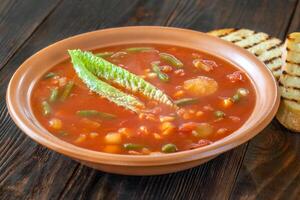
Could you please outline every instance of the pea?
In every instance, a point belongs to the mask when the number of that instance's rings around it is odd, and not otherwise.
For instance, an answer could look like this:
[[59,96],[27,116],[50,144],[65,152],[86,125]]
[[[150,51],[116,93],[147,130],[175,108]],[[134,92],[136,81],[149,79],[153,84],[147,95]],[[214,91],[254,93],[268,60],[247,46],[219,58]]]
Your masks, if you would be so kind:
[[221,111],[215,111],[214,114],[217,118],[224,118],[225,117],[225,113]]
[[172,153],[177,151],[178,150],[175,144],[174,144],[168,143],[170,144],[166,144],[162,147],[161,151],[165,153]]
[[142,145],[131,143],[127,143],[122,146],[127,150],[136,150],[141,149],[144,147]]

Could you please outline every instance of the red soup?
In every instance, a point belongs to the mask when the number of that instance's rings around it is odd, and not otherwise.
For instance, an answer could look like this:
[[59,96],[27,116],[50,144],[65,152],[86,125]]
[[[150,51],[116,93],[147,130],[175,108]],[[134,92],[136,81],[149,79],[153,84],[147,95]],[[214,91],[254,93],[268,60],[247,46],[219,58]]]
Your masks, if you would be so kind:
[[36,118],[47,130],[60,139],[80,147],[97,151],[110,153],[140,155],[158,153],[170,153],[203,147],[223,138],[229,135],[242,126],[252,113],[255,103],[255,91],[247,75],[230,63],[212,55],[196,50],[171,45],[141,44],[114,46],[96,50],[94,54],[78,50],[69,51],[71,58],[55,66],[37,82],[32,93],[31,103]]

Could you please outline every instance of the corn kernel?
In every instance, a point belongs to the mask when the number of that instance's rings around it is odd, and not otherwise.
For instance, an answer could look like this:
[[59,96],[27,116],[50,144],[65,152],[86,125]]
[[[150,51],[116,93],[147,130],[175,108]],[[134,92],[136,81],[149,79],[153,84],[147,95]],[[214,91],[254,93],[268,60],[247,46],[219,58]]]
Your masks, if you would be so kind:
[[174,98],[181,98],[184,94],[185,93],[184,90],[180,90],[176,91],[173,95]]
[[203,111],[197,111],[196,114],[197,117],[199,117],[203,115],[204,114]]
[[153,133],[154,138],[158,140],[162,139],[162,136],[157,133]]
[[229,98],[227,98],[223,100],[223,106],[226,108],[230,107],[233,103],[231,99]]
[[62,121],[60,119],[54,118],[49,121],[49,126],[54,129],[61,129],[62,127]]
[[103,150],[104,152],[109,153],[116,153],[120,152],[120,147],[117,145],[106,145]]
[[105,139],[106,143],[111,144],[120,144],[122,140],[121,135],[120,133],[108,133],[105,137]]
[[87,136],[84,134],[80,134],[74,142],[74,143],[78,143],[76,144],[84,142],[86,140]]

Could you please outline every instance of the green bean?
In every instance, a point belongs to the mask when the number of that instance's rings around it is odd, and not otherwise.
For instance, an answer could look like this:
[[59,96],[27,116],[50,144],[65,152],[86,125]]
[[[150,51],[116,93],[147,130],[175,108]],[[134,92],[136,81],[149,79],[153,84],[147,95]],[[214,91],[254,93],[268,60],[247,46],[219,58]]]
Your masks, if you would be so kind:
[[47,101],[43,101],[42,103],[43,115],[46,116],[50,114],[51,114],[51,107]]
[[239,93],[237,93],[233,95],[232,98],[233,103],[234,102],[238,102],[240,100],[241,96]]
[[169,79],[168,75],[162,72],[156,63],[152,62],[154,63],[151,63],[153,72],[155,72],[160,80],[165,81],[163,82],[168,82],[169,80]]
[[166,53],[160,53],[159,55],[161,59],[170,64],[178,68],[182,68],[183,67],[183,63],[178,59],[174,56],[170,54]]
[[155,49],[151,47],[133,47],[131,48],[127,48],[126,51],[129,52],[133,52],[131,53],[135,52],[134,53],[140,52],[151,51]]
[[112,56],[114,53],[115,52],[103,52],[95,54],[97,56],[104,58]]
[[64,87],[63,93],[61,94],[60,99],[62,101],[64,101],[70,96],[72,88],[73,88],[74,84],[74,83],[73,81],[69,81]]
[[116,117],[117,116],[109,113],[107,113],[94,110],[80,110],[76,112],[77,114],[78,115],[84,117],[97,117],[108,120],[115,119]]
[[168,143],[170,144],[166,144],[162,147],[161,151],[165,153],[172,153],[177,151],[178,150],[175,144],[174,144]]
[[52,87],[51,92],[49,99],[49,102],[53,103],[54,102],[58,99],[58,96],[59,92],[58,88],[53,88]]
[[50,72],[46,74],[46,76],[45,74],[43,78],[46,79],[52,78],[57,75],[53,72]]
[[221,111],[215,111],[214,114],[217,118],[224,118],[225,117],[225,113]]
[[198,103],[199,101],[199,99],[197,98],[182,98],[184,99],[180,99],[173,102],[178,106],[184,106]]
[[127,143],[122,146],[127,150],[138,150],[143,148],[143,146],[138,144],[131,143]]

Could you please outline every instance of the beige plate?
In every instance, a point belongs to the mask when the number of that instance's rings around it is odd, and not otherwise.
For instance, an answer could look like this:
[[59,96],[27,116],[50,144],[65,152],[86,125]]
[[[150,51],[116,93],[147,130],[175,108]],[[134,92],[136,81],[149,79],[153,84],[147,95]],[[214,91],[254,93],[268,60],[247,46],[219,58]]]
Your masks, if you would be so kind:
[[[204,163],[220,154],[246,142],[257,134],[271,121],[277,110],[279,103],[279,98],[277,85],[275,80],[267,67],[254,56],[245,50],[230,43],[204,33],[184,29],[149,26],[141,26],[137,27],[129,27],[109,29],[91,32],[75,36],[61,41],[47,47],[38,52],[25,61],[17,70],[10,81],[7,91],[7,104],[10,115],[18,126],[30,137],[37,142],[55,151],[70,157],[94,168],[113,173],[132,175],[149,175],[169,173],[187,169]],[[224,58],[235,65],[247,74],[252,81],[255,89],[257,98],[254,110],[250,117],[242,127],[230,135],[210,145],[200,148],[171,154],[136,156],[111,154],[93,151],[81,148],[65,142],[52,135],[42,127],[33,115],[30,105],[30,98],[33,86],[42,75],[52,67],[67,58],[67,50],[77,48],[85,50],[91,50],[107,46],[123,44],[129,44],[132,43],[148,43],[167,44],[174,45],[196,49]]]

